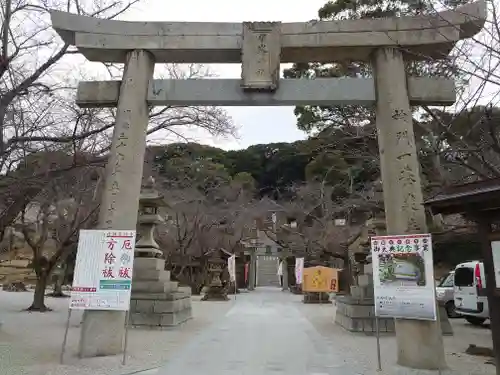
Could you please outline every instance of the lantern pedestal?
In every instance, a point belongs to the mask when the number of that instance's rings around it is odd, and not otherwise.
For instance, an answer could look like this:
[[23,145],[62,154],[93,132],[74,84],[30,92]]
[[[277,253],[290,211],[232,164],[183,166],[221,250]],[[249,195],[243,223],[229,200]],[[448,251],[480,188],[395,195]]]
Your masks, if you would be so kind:
[[202,301],[228,301],[229,297],[227,296],[227,292],[223,286],[216,286],[210,285],[207,291],[204,296],[203,295]]

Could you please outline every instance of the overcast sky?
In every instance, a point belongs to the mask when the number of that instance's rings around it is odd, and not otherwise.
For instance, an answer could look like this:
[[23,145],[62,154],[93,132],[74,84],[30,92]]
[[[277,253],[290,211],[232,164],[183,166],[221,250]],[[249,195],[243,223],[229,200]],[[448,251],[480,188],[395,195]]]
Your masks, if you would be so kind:
[[[174,0],[141,0],[140,4],[121,18],[132,21],[203,21],[226,22],[261,21],[279,21],[288,22],[307,21],[317,18],[317,11],[327,0],[240,0],[236,1],[224,0]],[[239,139],[221,140],[217,141],[201,134],[196,136],[201,143],[212,144],[225,149],[236,149],[245,148],[253,144],[276,142],[288,142],[306,138],[305,134],[297,129],[292,107],[231,107],[227,109],[234,121],[239,127]],[[226,64],[224,65],[211,65],[210,70],[222,78],[240,78],[240,64]]]

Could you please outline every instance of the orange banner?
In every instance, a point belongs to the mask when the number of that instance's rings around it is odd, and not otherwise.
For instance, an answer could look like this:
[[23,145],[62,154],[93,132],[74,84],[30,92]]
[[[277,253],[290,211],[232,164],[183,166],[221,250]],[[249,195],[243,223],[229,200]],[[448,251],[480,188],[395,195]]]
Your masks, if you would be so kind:
[[315,267],[305,268],[303,272],[303,279],[302,290],[305,292],[339,292],[339,285],[338,280],[339,274],[338,269],[320,266]]

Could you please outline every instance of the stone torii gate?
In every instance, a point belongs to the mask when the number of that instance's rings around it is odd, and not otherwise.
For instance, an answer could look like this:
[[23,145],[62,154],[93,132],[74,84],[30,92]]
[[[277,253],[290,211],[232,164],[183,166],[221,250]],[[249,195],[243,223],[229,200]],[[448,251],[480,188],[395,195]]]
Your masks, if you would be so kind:
[[[149,105],[290,106],[304,104],[329,105],[375,105],[388,235],[427,232],[410,105],[449,105],[455,101],[454,82],[446,79],[406,77],[404,61],[445,57],[460,39],[471,37],[481,30],[486,18],[486,4],[481,1],[453,11],[446,11],[430,16],[383,19],[292,23],[266,22],[224,23],[187,22],[129,22],[97,19],[56,11],[51,13],[53,26],[64,41],[73,45],[90,61],[126,63],[122,81],[81,82],[78,88],[77,104],[83,107],[118,107],[99,220],[100,228],[128,230],[136,227],[137,209],[141,183]],[[443,344],[438,321],[397,320],[396,324],[398,351],[398,370],[420,369],[420,374],[446,369]],[[121,351],[124,332],[124,314],[119,312],[87,311],[82,325],[80,341],[80,356],[115,355]],[[342,60],[372,62],[375,78],[336,78],[279,80],[280,63],[317,61],[328,62]],[[154,63],[242,63],[242,80],[152,80]]]

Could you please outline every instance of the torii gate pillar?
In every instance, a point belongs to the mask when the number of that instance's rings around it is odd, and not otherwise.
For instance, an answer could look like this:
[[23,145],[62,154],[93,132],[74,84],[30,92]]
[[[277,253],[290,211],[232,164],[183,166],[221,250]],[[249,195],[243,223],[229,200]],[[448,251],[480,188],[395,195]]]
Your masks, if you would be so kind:
[[[142,50],[134,50],[127,53],[119,98],[111,149],[106,167],[106,177],[99,215],[99,229],[131,230],[136,228],[138,207],[142,180],[147,128],[149,119],[148,104],[146,100],[149,83],[153,75],[154,67],[154,58],[149,52]],[[118,311],[92,310],[85,310],[80,332],[79,357],[88,357],[112,355],[122,352],[123,346],[125,321],[126,313]]]
[[[401,51],[395,47],[379,48],[374,52],[373,61],[377,94],[376,117],[383,189],[387,235],[427,233],[427,226],[421,186],[420,169],[414,135],[412,113],[410,108],[404,62]],[[439,318],[435,321],[396,319],[396,336],[398,349],[396,373],[406,374],[409,368],[422,370],[418,374],[426,374],[425,369],[430,374],[447,369],[444,348]]]

